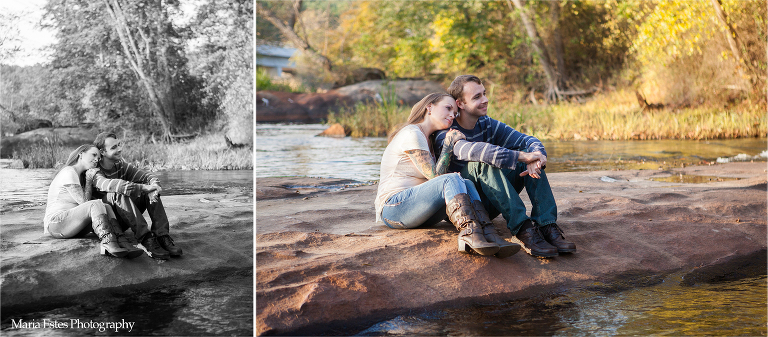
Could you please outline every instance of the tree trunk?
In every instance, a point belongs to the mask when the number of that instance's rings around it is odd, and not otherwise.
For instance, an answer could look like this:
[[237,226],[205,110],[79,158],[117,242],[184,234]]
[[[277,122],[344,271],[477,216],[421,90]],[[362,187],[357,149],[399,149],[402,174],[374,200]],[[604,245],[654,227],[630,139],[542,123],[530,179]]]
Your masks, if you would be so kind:
[[726,14],[724,12],[720,0],[709,0],[714,8],[719,20],[727,29],[726,37],[731,50],[736,60],[739,74],[743,78],[747,77],[751,85],[752,83],[753,85],[751,76],[745,76],[743,69],[744,66],[749,66],[747,62],[742,57],[739,47],[740,45],[738,36],[734,28],[728,23]]
[[[263,17],[277,28],[285,38],[292,42],[295,46],[307,54],[317,62],[321,64],[327,71],[332,71],[333,67],[332,62],[325,56],[319,53],[312,48],[306,40],[301,38],[294,30],[293,26],[289,26],[282,22],[273,12],[268,9],[263,7],[259,2],[256,1],[257,13]],[[295,19],[290,20],[295,22]]]
[[[544,69],[547,79],[547,92],[545,96],[548,101],[554,101],[560,98],[558,93],[559,89],[557,83],[557,77],[547,52],[544,44],[539,35],[528,11],[523,4],[521,0],[511,0],[515,7],[517,8],[524,26],[528,35],[531,40],[535,51]],[[506,0],[509,6],[510,0]]]
[[[168,140],[172,132],[172,124],[168,117],[170,114],[166,109],[166,104],[164,104],[165,93],[161,92],[157,89],[158,84],[151,77],[150,70],[144,61],[141,50],[138,45],[135,38],[131,33],[129,25],[118,0],[103,0],[106,6],[106,10],[112,19],[112,23],[117,33],[127,60],[129,61],[129,65],[145,88],[149,97],[149,100],[152,105],[155,115],[160,121],[163,132],[163,137]],[[147,62],[151,61],[148,58]]]
[[562,39],[559,22],[560,12],[560,4],[559,0],[550,2],[550,6],[552,14],[552,18],[554,26],[553,33],[555,51],[557,62],[558,79],[557,81],[559,89],[563,89],[567,87],[568,79],[564,61],[564,52]]

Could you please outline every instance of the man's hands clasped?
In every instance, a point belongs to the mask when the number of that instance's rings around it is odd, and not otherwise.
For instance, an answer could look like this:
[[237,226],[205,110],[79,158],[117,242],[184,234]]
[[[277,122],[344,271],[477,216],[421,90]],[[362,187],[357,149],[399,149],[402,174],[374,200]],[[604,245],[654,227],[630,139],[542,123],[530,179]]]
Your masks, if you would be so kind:
[[536,152],[527,153],[525,152],[520,152],[518,160],[526,164],[527,164],[526,170],[519,175],[522,177],[528,175],[539,180],[541,171],[546,165],[547,159],[548,158],[538,151]]

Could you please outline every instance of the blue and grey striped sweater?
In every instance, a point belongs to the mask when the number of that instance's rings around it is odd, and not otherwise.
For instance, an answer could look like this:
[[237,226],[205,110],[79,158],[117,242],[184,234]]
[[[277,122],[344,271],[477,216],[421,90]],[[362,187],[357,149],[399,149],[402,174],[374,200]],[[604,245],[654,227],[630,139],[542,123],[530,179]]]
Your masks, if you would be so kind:
[[[449,172],[460,172],[468,161],[482,162],[498,168],[515,168],[518,160],[519,151],[532,152],[539,151],[546,156],[546,152],[542,143],[536,138],[522,133],[505,124],[483,115],[478,120],[473,129],[469,130],[462,128],[455,119],[451,128],[459,130],[466,136],[466,140],[458,141],[454,148],[454,154],[449,168]],[[438,131],[435,141],[435,153],[440,153],[447,130]]]

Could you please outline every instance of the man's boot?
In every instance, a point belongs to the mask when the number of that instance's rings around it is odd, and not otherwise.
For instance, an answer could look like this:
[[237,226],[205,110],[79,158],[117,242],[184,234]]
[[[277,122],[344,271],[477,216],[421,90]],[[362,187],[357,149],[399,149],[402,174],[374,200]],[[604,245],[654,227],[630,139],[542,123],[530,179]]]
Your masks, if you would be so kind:
[[170,257],[169,253],[160,246],[156,240],[155,236],[150,232],[145,235],[137,246],[146,252],[148,256],[154,259],[168,260]]
[[481,201],[475,199],[472,204],[482,228],[486,241],[496,243],[499,247],[499,251],[494,255],[499,258],[505,258],[516,254],[521,248],[519,244],[509,242],[503,239],[498,233]]
[[524,223],[515,237],[521,244],[523,249],[529,254],[536,257],[553,257],[558,256],[558,252],[557,248],[548,243],[544,238],[539,229],[530,219],[524,221]]
[[92,219],[92,225],[94,232],[100,239],[100,254],[102,255],[118,257],[125,257],[129,251],[119,246],[116,236],[113,232],[107,215],[103,214]]
[[556,247],[559,253],[572,253],[576,251],[576,246],[573,242],[566,241],[558,225],[553,223],[542,227],[541,232],[547,242]]
[[166,234],[167,235],[163,235],[156,237],[157,241],[161,247],[170,253],[170,256],[182,256],[182,249],[176,246],[170,235]]
[[477,220],[477,217],[468,194],[462,193],[456,195],[453,199],[449,201],[446,207],[446,212],[450,220],[460,232],[458,238],[458,251],[465,253],[469,253],[468,247],[481,255],[495,255],[499,250],[499,246],[494,242],[488,242],[483,235],[482,227]]
[[138,257],[144,254],[142,250],[133,246],[131,241],[127,237],[124,233],[119,223],[116,219],[109,218],[110,223],[112,231],[116,237],[118,245],[129,252],[125,256],[130,259]]

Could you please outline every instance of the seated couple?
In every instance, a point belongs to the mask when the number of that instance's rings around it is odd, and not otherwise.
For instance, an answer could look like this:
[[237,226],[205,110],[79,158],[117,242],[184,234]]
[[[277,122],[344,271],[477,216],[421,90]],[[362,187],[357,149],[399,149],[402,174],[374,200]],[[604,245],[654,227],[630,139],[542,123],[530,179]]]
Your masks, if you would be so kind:
[[[157,177],[122,160],[121,156],[122,144],[114,133],[100,133],[92,145],[81,145],[70,154],[64,166],[58,171],[49,188],[46,211],[44,219],[44,232],[54,237],[63,239],[81,237],[93,230],[101,241],[100,254],[118,257],[135,258],[146,252],[150,258],[166,260],[171,256],[181,256],[182,250],[174,244],[169,234],[169,223],[160,198],[161,188]],[[129,227],[139,244],[134,247],[124,233]],[[148,211],[152,224],[148,225],[143,216],[143,211]]]
[[[541,142],[487,116],[488,99],[482,81],[474,75],[461,75],[454,80],[448,90],[449,94],[430,93],[414,106],[405,125],[390,134],[388,145],[382,157],[379,186],[375,203],[378,221],[382,221],[391,228],[406,229],[435,224],[447,218],[459,230],[458,251],[466,253],[473,251],[481,255],[494,255],[502,259],[515,254],[521,247],[532,256],[547,258],[577,251],[574,243],[566,241],[557,223],[557,210],[555,201],[544,170],[547,160],[546,152]],[[491,222],[501,212],[517,244],[502,239]],[[532,204],[531,217],[527,216],[525,206],[519,195],[525,187]]]

